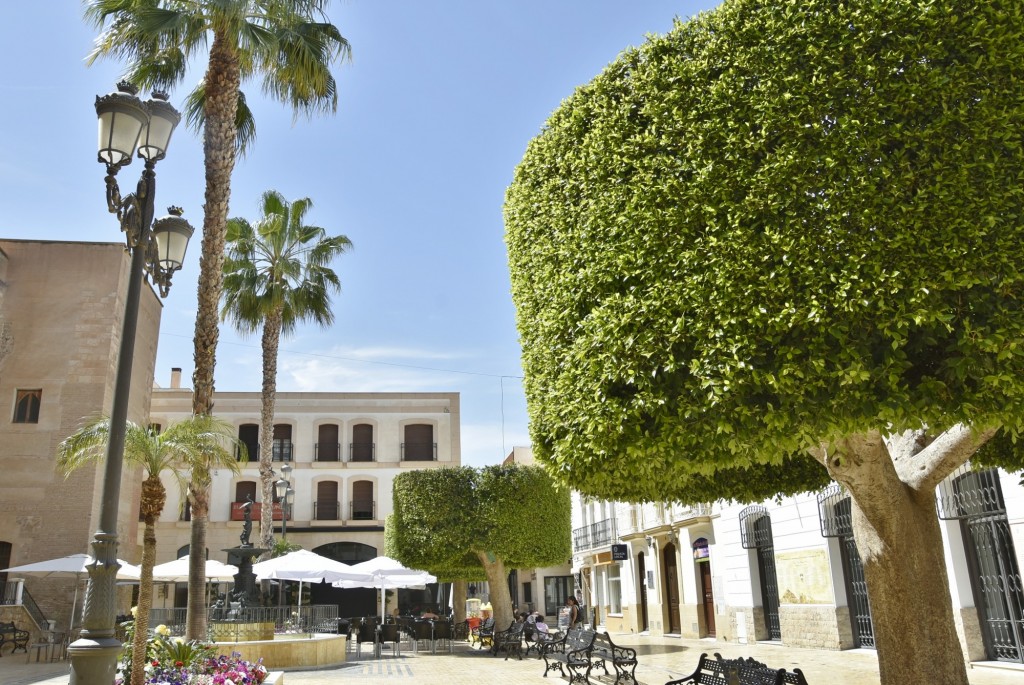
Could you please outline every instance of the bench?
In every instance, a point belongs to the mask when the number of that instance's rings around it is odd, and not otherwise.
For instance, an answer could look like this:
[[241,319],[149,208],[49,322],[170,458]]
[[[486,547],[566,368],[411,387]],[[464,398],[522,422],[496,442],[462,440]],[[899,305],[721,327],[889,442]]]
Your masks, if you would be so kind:
[[635,671],[638,664],[636,649],[615,645],[607,632],[596,635],[592,644],[591,655],[592,660],[595,664],[599,663],[604,670],[605,675],[609,675],[606,664],[611,661],[616,675],[615,680],[616,684],[621,680],[629,680],[636,684]]
[[3,648],[8,642],[13,644],[12,654],[19,649],[26,653],[28,652],[28,645],[30,638],[30,631],[18,629],[12,621],[6,623],[0,623],[0,655],[1,657]]
[[505,661],[511,656],[513,652],[517,655],[518,659],[522,661],[522,645],[525,623],[513,622],[508,629],[496,632],[493,638],[491,651],[495,656],[502,651],[506,652]]
[[799,668],[790,671],[783,669],[773,669],[762,663],[751,658],[726,659],[716,652],[714,659],[709,659],[706,653],[701,655],[697,668],[693,673],[679,680],[670,681],[664,685],[808,685],[802,672]]
[[536,630],[533,624],[527,623],[524,629],[524,641],[526,645],[525,655],[529,656],[531,652],[535,652],[538,659],[542,658],[543,653],[545,646],[559,640],[561,636],[551,632],[544,632]]
[[476,642],[482,650],[485,640],[489,646],[493,644],[494,628],[494,618],[488,618],[480,623],[477,627],[471,629],[470,640],[471,644]]
[[574,628],[569,630],[559,639],[554,640],[544,646],[542,653],[545,663],[544,678],[552,668],[557,667],[561,675],[565,677],[563,666],[569,669],[569,684],[581,681],[589,685],[589,674],[592,667],[591,650],[596,635],[595,631],[578,628]]

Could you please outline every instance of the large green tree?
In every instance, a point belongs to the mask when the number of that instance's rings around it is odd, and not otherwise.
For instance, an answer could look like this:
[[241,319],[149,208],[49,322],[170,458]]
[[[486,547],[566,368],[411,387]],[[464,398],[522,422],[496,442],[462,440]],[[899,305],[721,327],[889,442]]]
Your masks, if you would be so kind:
[[[325,15],[326,0],[86,0],[85,16],[101,31],[89,60],[112,56],[126,61],[125,78],[142,87],[170,88],[184,81],[190,67],[206,54],[206,75],[188,98],[187,121],[203,134],[205,182],[203,234],[194,343],[193,414],[210,414],[213,404],[215,357],[219,332],[218,309],[222,290],[225,235],[229,204],[231,177],[237,155],[255,136],[255,127],[239,87],[244,81],[259,80],[264,94],[292,107],[296,115],[336,111],[338,90],[330,68],[336,58],[349,56],[349,44]],[[202,554],[192,554],[190,567],[187,638],[200,640],[207,633]],[[205,549],[209,494],[199,492],[195,482],[190,487],[195,496],[192,517],[191,549]]]
[[1024,315],[1021,310],[1024,255],[1024,88],[1024,6],[1012,0],[888,0],[881,2],[726,0],[723,5],[627,52],[563,103],[529,147],[506,197],[507,238],[534,447],[553,473],[589,494],[623,500],[747,500],[817,488],[830,476],[852,494],[855,537],[865,568],[883,683],[968,683],[956,633],[934,500],[936,485],[991,439],[1019,436],[1024,410]]
[[569,489],[556,487],[555,483],[540,466],[514,466],[462,467],[415,470],[397,475],[393,485],[393,513],[387,521],[385,553],[410,567],[428,570],[442,579],[474,579],[484,575],[488,581],[496,626],[505,627],[514,619],[507,581],[508,569],[548,566],[565,563],[571,556],[571,509]]
[[[273,453],[273,422],[275,410],[277,362],[281,336],[291,333],[299,322],[312,321],[326,328],[332,324],[331,293],[340,291],[340,281],[329,265],[352,245],[346,236],[328,236],[325,229],[303,223],[313,203],[308,197],[289,203],[278,191],[266,191],[260,202],[261,217],[254,225],[241,217],[228,220],[226,261],[225,265],[223,318],[232,322],[242,334],[250,334],[262,329],[262,350],[263,364],[259,467],[261,476],[262,500],[265,504],[273,501],[274,488]],[[273,547],[273,507],[264,505],[261,509],[260,546],[269,549]]]
[[[186,493],[190,468],[195,463],[206,463],[235,472],[239,469],[235,450],[230,448],[236,442],[231,425],[209,416],[199,416],[179,422],[160,433],[131,422],[126,424],[124,459],[129,464],[141,467],[145,473],[140,502],[140,512],[144,525],[142,562],[132,650],[130,685],[142,685],[144,681],[150,610],[152,606],[153,573],[156,557],[156,525],[166,501],[166,490],[161,476],[166,475],[179,486],[182,494]],[[78,430],[59,444],[57,467],[66,477],[81,467],[104,459],[110,430],[110,418],[98,417],[88,421]]]

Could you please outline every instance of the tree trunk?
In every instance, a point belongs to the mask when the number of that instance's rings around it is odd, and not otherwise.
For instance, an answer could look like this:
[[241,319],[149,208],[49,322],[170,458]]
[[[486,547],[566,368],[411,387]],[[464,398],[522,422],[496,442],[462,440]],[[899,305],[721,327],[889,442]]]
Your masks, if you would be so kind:
[[209,504],[209,486],[205,485],[199,492],[192,488],[193,497],[189,563],[189,582],[186,623],[186,641],[197,640],[205,641],[207,637],[207,610],[205,592],[205,571],[206,539]]
[[[220,30],[214,33],[205,80],[206,92],[204,135],[204,169],[206,178],[202,246],[198,287],[198,301],[194,340],[193,413],[198,416],[211,415],[213,407],[214,375],[217,343],[219,334],[219,304],[222,292],[224,251],[231,178],[235,159],[235,120],[240,82],[240,66],[230,42]],[[205,575],[204,562],[208,508],[204,506],[201,515],[193,510],[191,530],[191,550],[189,575],[187,639],[206,639]],[[207,498],[209,485],[200,488]]]
[[492,606],[496,630],[506,630],[514,620],[511,602],[511,597],[508,586],[508,575],[503,560],[488,552],[476,552],[484,567],[489,587],[489,601]]
[[[275,476],[273,468],[273,427],[275,410],[277,359],[282,321],[281,309],[279,308],[265,318],[262,340],[263,367],[260,441],[260,471],[263,501],[265,505],[273,501]],[[263,506],[261,510],[260,546],[266,549],[272,549],[274,541],[272,506]],[[286,502],[281,502],[282,509],[287,506]]]
[[240,82],[240,66],[229,40],[219,31],[214,34],[205,80],[206,92],[204,135],[204,156],[205,184],[203,235],[198,286],[198,303],[194,341],[193,414],[205,415],[212,414],[216,352],[219,333],[219,307],[223,283],[223,267],[227,216],[229,209],[231,177],[235,161],[235,120]]
[[467,581],[463,580],[458,580],[453,583],[452,589],[453,619],[453,623],[460,623],[466,620]]
[[146,651],[148,641],[149,619],[152,606],[153,584],[153,568],[155,564],[156,548],[155,517],[145,513],[143,545],[138,602],[135,616],[132,649],[132,667],[130,677],[130,685],[143,685],[145,681]]
[[[922,445],[911,440],[892,453],[878,434],[846,438],[835,454],[823,460],[833,477],[847,488],[852,498],[853,531],[865,573],[877,649],[881,684],[924,683],[935,685],[968,685],[963,649],[956,633],[941,534],[935,508],[935,484],[954,469],[956,460],[924,459]],[[932,468],[937,473],[921,480],[918,488],[915,475]]]

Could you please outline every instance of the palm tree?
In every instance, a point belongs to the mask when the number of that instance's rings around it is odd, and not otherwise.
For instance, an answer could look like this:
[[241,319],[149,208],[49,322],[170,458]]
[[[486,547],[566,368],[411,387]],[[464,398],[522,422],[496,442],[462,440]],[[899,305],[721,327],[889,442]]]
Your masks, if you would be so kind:
[[[161,476],[167,473],[185,494],[188,472],[195,463],[211,463],[237,472],[238,466],[233,450],[224,448],[233,441],[231,425],[209,416],[199,416],[177,423],[161,434],[128,421],[126,427],[124,461],[142,467],[145,473],[140,502],[140,513],[144,522],[143,550],[139,593],[132,649],[131,685],[143,685],[149,616],[152,605],[152,575],[156,554],[156,523],[166,503],[166,490]],[[61,443],[58,449],[57,467],[66,477],[79,468],[104,458],[109,435],[110,421],[108,417],[99,417],[91,420]]]
[[[278,191],[264,192],[260,204],[262,218],[254,225],[241,218],[229,219],[227,232],[228,254],[225,263],[223,318],[231,321],[242,334],[251,334],[262,328],[263,371],[259,466],[261,478],[262,500],[265,504],[273,501],[273,430],[278,352],[281,335],[291,333],[298,322],[311,321],[327,328],[333,321],[330,294],[340,289],[339,279],[328,265],[352,245],[346,236],[327,236],[325,229],[303,223],[313,202],[307,197],[289,203]],[[260,547],[273,547],[272,507],[264,505],[261,509]]]
[[[337,111],[337,89],[330,67],[335,58],[350,56],[350,45],[325,15],[327,0],[86,0],[85,16],[101,31],[88,62],[111,56],[127,61],[125,78],[141,87],[171,88],[184,80],[189,64],[208,49],[207,69],[203,80],[187,99],[186,118],[191,127],[202,130],[204,142],[205,196],[197,314],[194,339],[193,414],[211,414],[218,333],[218,309],[222,288],[225,234],[232,173],[236,157],[255,136],[255,128],[240,88],[243,81],[260,78],[263,93],[291,106],[296,115]],[[187,639],[199,639],[206,634],[206,608],[202,590],[204,580],[202,555],[190,555]],[[208,493],[200,493],[193,482],[192,548],[205,549]]]

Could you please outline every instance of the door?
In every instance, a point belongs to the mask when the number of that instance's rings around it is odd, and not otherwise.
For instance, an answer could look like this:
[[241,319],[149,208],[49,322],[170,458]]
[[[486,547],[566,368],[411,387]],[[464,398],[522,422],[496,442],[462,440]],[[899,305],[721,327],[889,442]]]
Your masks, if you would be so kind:
[[681,634],[681,629],[678,572],[676,548],[674,544],[668,543],[663,547],[664,571],[664,592],[668,613],[668,633]]
[[[843,569],[847,587],[855,647],[875,648],[873,625],[868,598],[868,591],[861,560],[851,529],[839,536]],[[836,518],[845,521],[851,521],[851,499],[847,496],[836,505]]]
[[980,617],[987,656],[995,660],[1020,663],[1024,660],[1024,592],[998,474],[995,469],[972,471],[956,479],[954,486],[958,496],[964,516],[961,520],[975,601]]
[[647,588],[646,580],[647,576],[645,562],[645,554],[641,552],[637,555],[638,563],[638,581],[636,586],[639,597],[640,611],[640,631],[649,631],[648,607]]
[[760,584],[765,624],[769,640],[777,641],[781,640],[778,587],[775,565],[771,519],[767,516],[761,516],[753,522],[753,531],[757,554]]
[[706,636],[711,637],[716,636],[714,598],[712,578],[710,571],[710,561],[704,561],[696,564],[699,570],[703,605],[703,615],[705,620],[706,630]]

